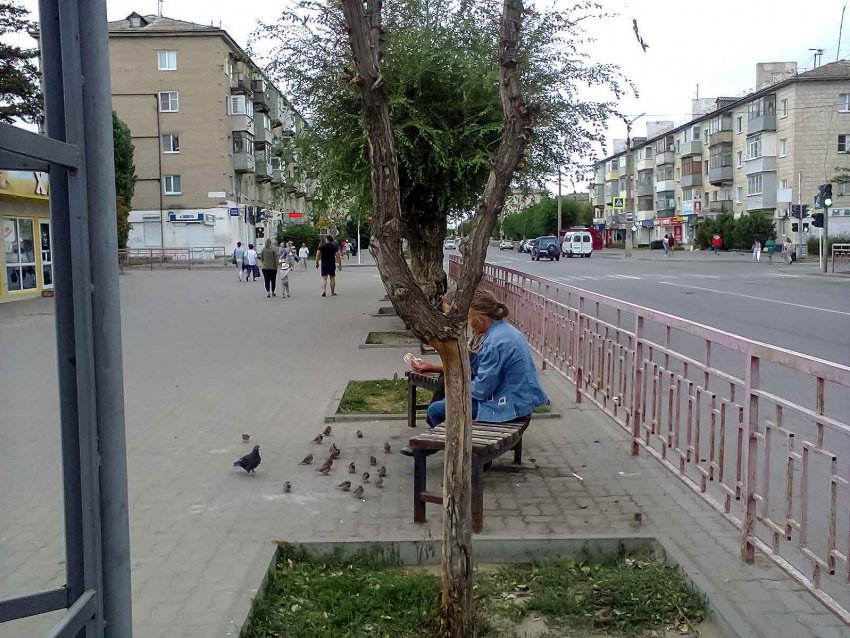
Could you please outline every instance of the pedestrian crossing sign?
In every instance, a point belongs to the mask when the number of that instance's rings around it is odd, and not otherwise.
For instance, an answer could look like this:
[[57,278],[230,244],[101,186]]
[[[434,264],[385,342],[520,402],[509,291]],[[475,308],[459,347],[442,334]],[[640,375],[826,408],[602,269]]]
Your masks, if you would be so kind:
[[625,197],[613,197],[613,210],[624,210],[625,207],[624,204]]

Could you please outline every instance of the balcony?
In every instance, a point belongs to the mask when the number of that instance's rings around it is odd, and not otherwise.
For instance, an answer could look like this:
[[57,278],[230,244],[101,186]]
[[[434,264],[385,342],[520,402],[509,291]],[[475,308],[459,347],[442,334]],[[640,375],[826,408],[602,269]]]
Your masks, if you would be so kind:
[[731,130],[721,130],[723,131],[716,132],[710,135],[709,140],[709,148],[720,144],[732,144],[733,134]]
[[677,184],[674,180],[670,179],[667,180],[657,181],[655,185],[655,189],[656,193],[669,192],[673,192],[676,190]]
[[235,132],[240,131],[245,131],[253,135],[254,131],[254,124],[252,116],[244,115],[231,115],[231,131]]
[[661,153],[657,153],[655,157],[655,166],[661,166],[667,164],[674,164],[675,160],[675,152],[671,150]]
[[637,196],[639,197],[650,196],[654,194],[654,187],[652,182],[637,182]]
[[733,178],[733,166],[726,166],[722,167],[709,169],[709,184],[716,186],[721,186],[732,182]]
[[619,179],[619,173],[618,169],[613,169],[615,170],[607,171],[605,174],[605,182],[617,180]]
[[655,215],[655,210],[638,210],[636,216],[636,221],[646,221],[654,219]]
[[708,214],[718,214],[733,213],[733,204],[732,200],[723,200],[721,201],[711,201],[709,205]]
[[271,109],[270,91],[267,90],[267,86],[264,80],[252,80],[253,96],[253,100],[255,111],[259,111],[268,113]]
[[765,131],[776,131],[776,116],[774,112],[770,114],[765,114],[748,120],[747,127],[747,134],[749,135]]
[[686,174],[682,175],[681,182],[682,188],[687,188],[702,185],[702,173],[694,173],[692,174]]
[[777,169],[777,161],[775,156],[770,156],[764,155],[760,157],[748,159],[746,161],[746,174],[748,175],[765,172],[775,172]]
[[659,198],[656,202],[656,206],[655,210],[658,212],[669,211],[675,211],[676,207],[676,202],[675,198]]
[[238,152],[233,154],[234,171],[238,172],[253,172],[255,169],[255,158],[253,153],[245,151],[246,152]]
[[650,157],[648,158],[644,158],[636,161],[636,170],[639,171],[651,170],[655,168],[655,157]]
[[255,173],[257,181],[272,181],[273,175],[273,170],[272,163],[262,156],[259,159],[255,160]]
[[253,92],[252,87],[252,80],[244,74],[240,73],[236,73],[231,76],[230,81],[231,94],[244,94],[250,98]]
[[683,157],[693,156],[696,155],[701,155],[702,151],[702,144],[700,140],[692,140],[694,141],[687,142],[681,145],[680,151],[680,155]]

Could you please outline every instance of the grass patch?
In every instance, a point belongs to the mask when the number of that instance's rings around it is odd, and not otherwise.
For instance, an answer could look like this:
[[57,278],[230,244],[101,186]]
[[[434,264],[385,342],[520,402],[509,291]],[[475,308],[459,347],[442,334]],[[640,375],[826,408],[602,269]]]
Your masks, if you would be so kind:
[[[407,414],[407,379],[383,379],[381,380],[349,381],[339,405],[338,413],[401,414]],[[423,388],[417,388],[417,403],[421,404],[430,402],[431,393]]]
[[[558,630],[557,635],[587,635],[583,632],[625,637],[644,636],[657,629],[676,628],[686,632],[706,618],[704,600],[685,583],[676,567],[660,563],[649,550],[591,560],[559,561],[476,570],[474,581],[474,600],[477,622],[476,635],[482,638],[501,638],[513,635],[517,624],[530,615],[546,617],[549,630]],[[282,546],[277,565],[270,575],[264,598],[255,604],[252,619],[244,634],[248,638],[426,638],[434,635],[438,625],[435,618],[439,581],[432,573],[382,564],[368,555],[311,557],[296,547]]]

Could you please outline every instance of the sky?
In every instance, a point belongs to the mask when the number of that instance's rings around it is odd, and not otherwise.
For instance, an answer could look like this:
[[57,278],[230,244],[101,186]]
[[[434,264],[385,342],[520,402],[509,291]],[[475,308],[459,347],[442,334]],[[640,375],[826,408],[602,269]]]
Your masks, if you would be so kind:
[[[700,97],[736,96],[753,88],[755,84],[755,67],[758,62],[796,61],[800,70],[813,67],[813,48],[824,48],[823,63],[835,61],[838,47],[839,27],[844,0],[644,0],[599,0],[606,12],[614,16],[586,23],[587,35],[595,40],[586,47],[594,60],[616,64],[636,86],[639,95],[628,95],[620,104],[621,112],[631,116],[647,114],[633,125],[632,135],[645,135],[645,121],[672,120],[678,123],[688,119],[691,113],[691,101],[697,94],[697,84]],[[238,43],[245,45],[258,20],[274,21],[278,0],[260,4],[235,2],[231,0],[163,0],[163,15],[205,24],[221,24]],[[144,14],[157,13],[157,0],[106,0],[109,20],[121,19],[134,11]],[[614,138],[625,138],[625,126],[621,120],[608,122],[608,152]],[[847,11],[848,28],[842,39],[841,58],[850,58],[850,15]],[[632,19],[637,20],[641,35],[649,48],[643,53],[633,31]],[[38,0],[20,0],[35,14]],[[567,0],[557,0],[560,6],[568,7]],[[544,0],[525,0],[540,3]]]

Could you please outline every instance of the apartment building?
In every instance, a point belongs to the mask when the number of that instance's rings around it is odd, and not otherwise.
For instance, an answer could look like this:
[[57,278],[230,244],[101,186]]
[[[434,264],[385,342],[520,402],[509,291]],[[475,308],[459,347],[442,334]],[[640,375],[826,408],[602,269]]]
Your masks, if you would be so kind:
[[[634,228],[637,242],[642,245],[671,233],[684,244],[692,243],[696,225],[706,217],[729,212],[737,216],[757,210],[773,216],[778,237],[804,243],[811,231],[809,217],[800,224],[790,216],[792,203],[808,204],[810,214],[818,185],[834,181],[838,167],[850,167],[850,61],[838,61],[798,75],[795,63],[758,63],[756,70],[756,89],[741,97],[694,100],[692,119],[680,125],[648,125],[647,138],[633,138],[629,149],[615,144],[615,152],[596,163],[590,198],[596,210],[594,224],[612,242],[624,241],[627,222]],[[829,234],[850,233],[850,182],[838,182],[834,189],[834,201],[829,220]],[[612,197],[627,197],[624,212],[613,210]],[[635,188],[623,190],[631,181]]]
[[293,181],[294,165],[282,151],[306,123],[224,29],[159,16],[131,13],[126,19],[108,23],[113,108],[132,132],[138,181],[132,205],[129,247],[233,246],[237,240],[255,243],[259,235],[272,236],[278,224],[303,222],[309,212],[309,188]]

